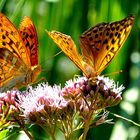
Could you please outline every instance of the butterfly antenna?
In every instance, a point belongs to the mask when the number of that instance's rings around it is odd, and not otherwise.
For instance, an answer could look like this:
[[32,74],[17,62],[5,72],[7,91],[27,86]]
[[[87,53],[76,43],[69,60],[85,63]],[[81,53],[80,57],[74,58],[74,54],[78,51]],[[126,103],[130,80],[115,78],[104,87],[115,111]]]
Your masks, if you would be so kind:
[[[47,60],[51,59],[55,57],[61,53],[63,52],[61,51],[59,51],[59,52],[52,56],[45,59]],[[42,65],[43,65],[43,62],[39,63]]]
[[42,69],[42,72],[49,72],[45,69]]
[[47,58],[47,60],[51,59],[55,57],[61,53],[63,52],[61,51],[59,51],[59,52],[52,56]]
[[103,74],[103,76],[110,76],[118,74],[125,72],[127,72],[127,70],[119,70],[121,71],[114,72],[107,74]]

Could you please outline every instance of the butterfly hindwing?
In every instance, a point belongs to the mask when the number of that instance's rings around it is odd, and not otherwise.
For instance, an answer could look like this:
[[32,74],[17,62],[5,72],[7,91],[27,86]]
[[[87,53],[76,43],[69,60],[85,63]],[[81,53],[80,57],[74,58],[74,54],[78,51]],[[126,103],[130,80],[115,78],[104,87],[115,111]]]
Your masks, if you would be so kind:
[[22,59],[20,59],[14,55],[6,48],[0,48],[0,88],[1,86],[0,90],[5,87],[10,88],[14,86],[16,81],[18,83],[20,82],[22,78],[25,78],[24,74],[26,74],[27,68],[21,60]]
[[25,45],[30,58],[31,66],[39,65],[38,64],[38,39],[36,30],[34,25],[32,21],[29,17],[24,17],[23,21],[21,23],[19,28],[20,34]]

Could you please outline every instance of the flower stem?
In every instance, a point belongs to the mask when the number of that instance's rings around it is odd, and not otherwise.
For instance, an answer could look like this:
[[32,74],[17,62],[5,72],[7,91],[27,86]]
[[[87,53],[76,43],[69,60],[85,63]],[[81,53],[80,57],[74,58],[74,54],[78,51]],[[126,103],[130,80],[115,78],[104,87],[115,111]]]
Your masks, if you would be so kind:
[[29,138],[30,140],[34,140],[34,139],[30,133],[29,133],[25,127],[24,126],[23,130]]
[[45,124],[47,125],[42,126],[40,125],[46,132],[47,133],[50,135],[52,140],[56,140],[55,134],[56,130],[56,126],[54,126],[54,129],[50,124],[52,123],[49,122],[47,123]]
[[34,140],[33,136],[29,133],[24,124],[24,121],[22,119],[14,117],[14,118],[16,121],[20,126],[25,133],[29,138],[30,140]]
[[86,140],[87,133],[89,129],[91,123],[93,111],[90,111],[88,115],[88,118],[85,120],[84,129],[82,136],[82,140]]

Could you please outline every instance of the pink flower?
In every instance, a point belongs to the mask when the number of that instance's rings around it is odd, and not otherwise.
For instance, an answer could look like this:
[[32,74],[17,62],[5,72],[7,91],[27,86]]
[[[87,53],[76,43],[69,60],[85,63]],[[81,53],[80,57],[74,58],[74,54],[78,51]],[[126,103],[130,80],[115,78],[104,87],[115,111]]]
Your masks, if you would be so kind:
[[[39,84],[36,88],[29,87],[29,91],[22,94],[18,96],[19,100],[19,104],[21,109],[21,111],[23,111],[24,116],[28,118],[31,121],[36,121],[40,123],[41,121],[41,123],[45,120],[46,120],[51,117],[51,119],[52,119],[57,116],[58,118],[59,114],[56,113],[62,110],[62,109],[66,107],[69,102],[64,99],[62,95],[61,97],[61,90],[60,86],[56,86],[56,85],[52,87],[47,84],[41,83],[43,84]],[[54,115],[55,114],[57,115]]]
[[74,100],[77,111],[79,111],[82,116],[85,117],[87,114],[88,116],[89,111],[94,110],[92,111],[96,112],[99,110],[118,104],[122,99],[121,95],[122,91],[125,88],[121,85],[119,88],[118,83],[116,85],[114,81],[109,79],[110,78],[98,76],[96,81],[92,82],[93,81],[90,81],[84,77],[82,77],[74,79],[74,81],[70,80],[66,82],[66,86],[62,89],[62,95],[67,99],[72,99]]
[[14,122],[13,120],[11,123],[12,118],[14,121],[13,117],[17,116],[18,112],[19,114],[18,103],[16,101],[18,92],[13,90],[14,91],[7,91],[7,93],[1,93],[0,96],[0,130],[4,128],[5,126],[6,128],[9,124],[13,124]]

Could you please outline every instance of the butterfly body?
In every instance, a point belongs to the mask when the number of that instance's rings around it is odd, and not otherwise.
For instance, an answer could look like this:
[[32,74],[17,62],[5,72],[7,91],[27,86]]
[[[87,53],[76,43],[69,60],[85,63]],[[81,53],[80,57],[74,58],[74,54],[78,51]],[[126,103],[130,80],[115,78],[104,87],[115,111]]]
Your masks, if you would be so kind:
[[102,74],[101,73],[109,64],[116,55],[122,46],[129,34],[131,30],[134,20],[134,16],[128,16],[128,17],[120,21],[109,23],[100,23],[90,28],[83,33],[80,37],[80,46],[82,54],[79,54],[76,49],[76,46],[71,38],[71,37],[56,31],[52,31],[52,32],[47,31],[48,34],[53,40],[57,45],[57,46],[61,48],[64,53],[73,61],[84,74],[88,79],[96,79],[98,75]]
[[0,15],[0,90],[1,92],[15,87],[18,88],[22,87],[35,82],[37,78],[41,71],[41,67],[38,63],[38,44],[36,31],[34,26],[30,18],[26,17],[23,20],[20,25],[19,31],[16,29],[14,25],[10,22],[8,18],[6,18],[1,12]]

